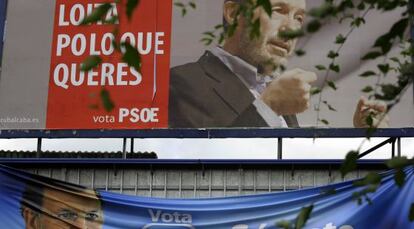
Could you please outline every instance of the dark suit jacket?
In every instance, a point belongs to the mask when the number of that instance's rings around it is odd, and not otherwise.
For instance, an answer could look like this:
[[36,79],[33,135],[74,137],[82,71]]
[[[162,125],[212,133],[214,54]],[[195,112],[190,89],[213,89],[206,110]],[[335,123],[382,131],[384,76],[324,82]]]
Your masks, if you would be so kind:
[[[169,126],[172,128],[199,128],[222,127],[269,127],[263,119],[257,111],[253,103],[255,99],[249,90],[234,73],[229,70],[220,60],[210,52],[207,51],[197,62],[187,64],[172,68],[170,72],[169,118]],[[289,127],[298,127],[296,116],[284,116]]]

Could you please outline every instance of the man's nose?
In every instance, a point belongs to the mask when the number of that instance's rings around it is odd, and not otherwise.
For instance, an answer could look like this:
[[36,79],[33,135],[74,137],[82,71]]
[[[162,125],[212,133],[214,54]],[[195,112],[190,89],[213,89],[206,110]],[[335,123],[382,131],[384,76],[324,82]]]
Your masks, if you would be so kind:
[[292,31],[298,30],[302,27],[296,25],[294,18],[293,20],[289,17],[284,20],[279,28],[279,38],[283,40],[285,42],[287,42],[291,39],[287,38],[283,38],[281,35],[280,37],[281,32]]
[[73,226],[73,227],[70,228],[72,229],[86,229],[88,228],[87,221],[85,218],[81,217],[80,216],[77,220],[77,221]]
[[282,32],[293,30],[299,30],[301,27],[300,23],[299,23],[295,20],[295,16],[294,14],[290,14],[286,16],[282,22],[282,23],[279,29],[281,33]]

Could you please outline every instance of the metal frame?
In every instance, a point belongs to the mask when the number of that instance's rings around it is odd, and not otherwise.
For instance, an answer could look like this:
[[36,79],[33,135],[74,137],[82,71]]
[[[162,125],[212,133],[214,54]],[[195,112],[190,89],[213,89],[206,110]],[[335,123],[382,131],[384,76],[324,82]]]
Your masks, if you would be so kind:
[[[224,129],[157,129],[135,130],[0,130],[0,139],[15,138],[46,138],[50,139],[69,138],[354,138],[367,136],[367,129],[353,128],[285,128],[280,129],[264,128],[228,128]],[[414,137],[414,127],[408,128],[395,128],[377,129],[370,137]]]
[[[16,139],[23,138],[37,138],[37,152],[36,157],[40,157],[42,150],[42,138],[53,139],[76,138],[123,138],[122,150],[123,154],[123,159],[127,159],[127,140],[130,139],[130,152],[134,152],[134,139],[137,138],[233,138],[277,138],[277,160],[283,159],[283,138],[354,138],[367,136],[367,129],[345,128],[333,128],[329,129],[323,128],[306,128],[284,129],[274,129],[266,128],[258,129],[246,128],[242,129],[231,128],[227,129],[161,129],[139,130],[0,130],[0,139],[5,139],[12,138]],[[360,154],[358,158],[361,158],[389,143],[392,145],[391,150],[391,157],[395,157],[395,150],[397,142],[397,155],[401,157],[401,143],[400,138],[405,137],[414,137],[414,128],[389,128],[385,129],[377,129],[370,137],[390,137],[387,140]]]
[[399,136],[398,138],[392,137],[382,142],[360,154],[359,153],[358,159],[359,159],[371,153],[387,144],[391,144],[391,158],[394,158],[395,156],[395,142],[398,141],[398,156],[401,156],[401,144]]
[[[331,169],[338,167],[342,164],[343,160],[310,160],[306,159],[292,160],[272,160],[264,159],[242,160],[204,159],[200,160],[188,159],[130,159],[126,160],[120,159],[50,159],[41,158],[37,159],[29,158],[22,158],[18,159],[10,158],[0,158],[0,164],[16,167],[22,166],[33,165],[52,167],[64,165],[67,166],[85,167],[96,166],[103,166],[106,168],[110,165],[114,169],[118,166],[139,166],[148,167],[151,169],[160,168],[167,169],[171,167],[178,168],[199,168],[204,169],[214,167],[222,167],[227,168],[232,167],[241,169],[247,167],[258,167],[262,168],[268,166],[274,168],[274,166],[281,166],[294,169],[304,166],[318,166]],[[384,160],[378,159],[373,160],[359,160],[357,163],[358,166],[385,166]]]

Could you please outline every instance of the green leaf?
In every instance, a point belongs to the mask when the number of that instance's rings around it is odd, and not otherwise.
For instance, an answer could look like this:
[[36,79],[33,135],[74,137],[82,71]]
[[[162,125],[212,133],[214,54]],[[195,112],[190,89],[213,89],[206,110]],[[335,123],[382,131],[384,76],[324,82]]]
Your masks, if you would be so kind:
[[400,37],[398,38],[403,39],[404,33],[408,28],[409,22],[409,18],[402,18],[402,19],[394,24],[391,28],[389,34],[391,34],[395,37]]
[[365,9],[365,4],[362,0],[357,6],[357,9],[361,11]]
[[398,169],[394,175],[394,179],[397,186],[401,188],[403,186],[405,182],[405,178],[406,174],[405,173],[402,169]]
[[296,229],[302,229],[306,224],[311,214],[313,209],[313,205],[309,205],[311,206],[303,207],[301,210],[296,220]]
[[209,31],[205,31],[207,32],[203,32],[203,36],[204,35],[208,37],[215,38],[216,37],[214,33],[215,32]]
[[342,34],[339,34],[336,38],[335,44],[336,43],[337,44],[341,44],[345,43],[346,39]]
[[381,52],[372,51],[374,52],[370,52],[365,55],[360,59],[363,60],[372,60],[377,58],[383,55],[382,54]]
[[369,205],[372,205],[373,203],[371,199],[367,196],[365,196],[365,201],[368,202]]
[[391,57],[390,60],[398,64],[401,64],[400,60],[396,57]]
[[119,22],[119,18],[117,16],[113,16],[107,20],[106,19],[102,22],[105,24],[113,24],[111,25],[116,24]]
[[366,189],[362,191],[365,193],[373,193],[377,191],[375,190],[377,190],[379,186],[377,185],[372,185],[368,184]]
[[365,19],[361,17],[356,17],[358,18],[355,18],[351,24],[353,26],[359,27],[360,26],[363,24],[365,24]]
[[365,193],[369,193],[374,192],[377,190],[378,186],[381,182],[381,176],[377,173],[371,172],[367,174],[363,179],[355,181],[354,184],[356,186],[367,186],[367,187],[364,191]]
[[320,123],[321,122],[326,125],[329,125],[329,122],[325,119],[320,119]]
[[340,72],[340,66],[336,64],[332,63],[331,63],[329,67],[329,69],[330,69],[335,72],[338,73]]
[[414,221],[414,203],[412,203],[409,211],[409,221],[412,222]]
[[257,0],[256,7],[262,7],[265,11],[270,18],[272,14],[272,6],[270,0]]
[[357,200],[357,204],[360,205],[362,204],[362,198],[360,196]]
[[387,74],[389,72],[390,66],[389,64],[380,64],[377,66],[380,71],[384,74]]
[[411,161],[406,158],[408,157],[394,157],[386,162],[387,167],[391,169],[397,169],[402,168],[411,164],[410,162]]
[[183,18],[187,13],[187,10],[184,6],[184,8],[182,8],[181,13]]
[[370,184],[377,185],[381,183],[381,179],[382,179],[380,175],[379,174],[374,172],[371,172],[367,174],[365,178],[365,182],[368,184]]
[[373,125],[373,118],[371,114],[369,115],[365,118],[365,120],[366,124],[370,126],[371,128]]
[[223,28],[223,24],[217,24],[214,28],[215,30],[222,29]]
[[298,56],[302,56],[306,54],[306,53],[303,49],[299,49],[295,51],[296,55]]
[[196,5],[195,2],[190,2],[189,5],[192,9],[196,9]]
[[174,4],[175,6],[181,8],[186,6],[181,2],[174,2]]
[[311,16],[315,18],[324,18],[328,16],[329,15],[333,15],[335,12],[335,8],[331,2],[325,1],[326,2],[318,7],[310,9],[308,13]]
[[98,22],[98,21],[102,20],[105,15],[112,9],[112,5],[109,3],[105,3],[94,9],[90,15],[84,18],[80,24],[81,25],[85,25]]
[[337,10],[341,12],[345,12],[347,8],[351,9],[355,8],[355,6],[352,1],[353,0],[343,0],[345,1],[341,1],[341,3],[339,5]]
[[392,100],[396,98],[399,94],[401,91],[402,90],[398,87],[392,84],[384,84],[380,86],[383,93],[383,95],[382,99],[385,100]]
[[372,71],[367,71],[359,75],[361,77],[367,77],[371,76],[376,75],[376,73]]
[[140,2],[140,0],[128,0],[126,6],[126,14],[128,18],[128,20],[131,20],[134,10],[136,9]]
[[283,220],[281,221],[280,221],[276,223],[276,227],[286,229],[290,229],[291,227],[291,223],[289,221]]
[[327,56],[328,58],[333,59],[339,56],[340,55],[336,52],[332,50],[330,50]]
[[336,84],[332,81],[327,81],[328,86],[334,90],[337,90]]
[[354,171],[357,167],[357,161],[359,153],[358,151],[351,151],[346,155],[345,159],[340,168],[340,170],[342,177],[345,177],[349,172]]
[[362,92],[367,93],[374,91],[372,90],[374,89],[370,86],[367,86],[363,88],[362,91]]
[[261,24],[259,17],[258,19],[254,20],[253,24],[251,26],[250,35],[250,39],[252,39],[259,38],[260,36],[260,26],[261,28],[260,24]]
[[93,55],[88,57],[82,62],[80,70],[85,72],[89,71],[96,67],[100,64],[102,63],[102,59],[98,56],[97,55]]
[[316,87],[312,87],[310,91],[311,96],[312,95],[319,94],[321,91],[321,89]]
[[320,71],[326,70],[326,67],[322,65],[316,65],[315,68]]
[[141,56],[137,49],[128,43],[124,43],[121,45],[125,48],[125,52],[123,55],[122,60],[126,63],[131,67],[133,67],[136,71],[141,72],[141,64],[142,66],[141,60]]
[[325,104],[327,106],[330,111],[336,111],[334,112],[338,111],[326,101],[322,101],[324,105]]
[[379,37],[378,37],[374,44],[374,47],[378,47],[381,48],[382,54],[386,54],[387,53],[391,50],[392,46],[392,40],[393,38],[391,34],[388,33],[383,35]]
[[108,112],[111,112],[114,108],[115,106],[112,100],[111,99],[109,91],[105,90],[107,89],[102,89],[100,93],[100,94],[102,101],[104,109]]
[[213,39],[209,38],[202,38],[200,41],[204,43],[205,46],[209,46],[211,43],[212,45]]
[[310,21],[308,25],[307,26],[307,30],[309,33],[313,33],[317,32],[320,28],[322,26],[320,21],[315,19],[311,21]]
[[281,38],[288,39],[294,39],[300,37],[304,35],[304,31],[300,29],[298,30],[287,30],[281,31],[279,35]]
[[235,21],[235,22],[227,27],[227,29],[226,36],[228,37],[232,37],[234,34],[238,25],[237,21]]

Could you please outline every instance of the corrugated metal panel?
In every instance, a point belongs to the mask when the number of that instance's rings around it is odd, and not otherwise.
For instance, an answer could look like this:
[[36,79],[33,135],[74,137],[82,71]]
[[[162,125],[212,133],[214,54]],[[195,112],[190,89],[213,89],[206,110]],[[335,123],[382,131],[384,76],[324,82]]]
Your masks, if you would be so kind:
[[[343,181],[338,170],[303,169],[235,168],[231,168],[225,169],[221,168],[199,169],[135,169],[127,168],[123,169],[103,168],[81,168],[70,167],[66,168],[33,168],[25,170],[36,174],[86,186],[86,187],[133,195],[157,197],[170,198],[194,198],[231,196],[272,192],[277,192],[300,189],[319,186]],[[379,172],[379,170],[372,169],[366,170],[362,169],[354,172],[346,176],[344,180],[359,178],[371,171]]]

